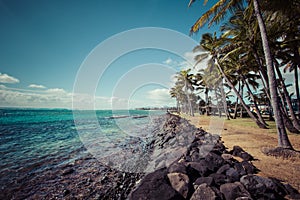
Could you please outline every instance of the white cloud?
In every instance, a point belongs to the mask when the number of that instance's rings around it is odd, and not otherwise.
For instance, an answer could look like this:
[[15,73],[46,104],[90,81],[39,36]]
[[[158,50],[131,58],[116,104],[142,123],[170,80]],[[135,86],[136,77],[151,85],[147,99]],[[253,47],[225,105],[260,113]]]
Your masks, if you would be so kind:
[[171,65],[174,61],[170,58],[169,58],[163,62],[164,64]]
[[160,89],[156,89],[149,91],[147,96],[151,101],[154,106],[166,106],[166,105],[170,106],[174,105],[174,100],[172,99],[171,98],[169,94],[169,89],[163,88],[158,88]]
[[46,91],[46,92],[51,93],[59,93],[57,94],[67,93],[64,89],[60,88],[52,88],[47,90]]
[[42,85],[32,84],[31,84],[27,87],[31,88],[42,89],[46,88],[46,87]]
[[9,75],[0,73],[0,83],[19,83],[20,82],[17,78],[10,76]]

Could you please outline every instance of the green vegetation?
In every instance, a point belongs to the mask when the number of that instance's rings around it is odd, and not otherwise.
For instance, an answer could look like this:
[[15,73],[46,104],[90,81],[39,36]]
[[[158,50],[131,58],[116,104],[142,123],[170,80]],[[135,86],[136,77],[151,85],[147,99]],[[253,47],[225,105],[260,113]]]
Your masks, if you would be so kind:
[[[295,110],[299,110],[300,103],[298,79],[298,70],[300,66],[300,2],[296,0],[288,0],[284,4],[278,0],[271,1],[267,0],[260,1],[256,0],[245,1],[239,0],[220,0],[200,17],[191,28],[191,34],[196,33],[205,24],[222,23],[220,27],[221,35],[207,33],[203,34],[199,45],[194,48],[195,58],[195,70],[200,62],[208,60],[206,68],[192,74],[190,69],[178,72],[177,81],[170,91],[171,97],[176,98],[178,111],[193,115],[198,106],[201,114],[209,115],[216,112],[220,117],[224,115],[229,119],[237,119],[238,109],[242,117],[244,111],[257,126],[265,129],[274,125],[270,122],[266,123],[262,115],[263,111],[260,105],[264,105],[265,112],[269,112],[269,119],[275,118],[276,131],[278,135],[278,147],[293,149],[287,134],[287,130],[292,133],[300,133],[299,116],[296,115]],[[288,71],[294,74],[296,101],[296,107],[292,105],[292,99],[282,74]],[[229,94],[234,94],[236,102],[229,101]],[[231,16],[228,20],[224,20],[224,15],[230,12]],[[246,98],[252,103],[251,107],[245,102]],[[196,1],[190,0],[189,7]],[[201,97],[200,93],[204,93],[204,98]],[[231,109],[235,112],[230,113]]]

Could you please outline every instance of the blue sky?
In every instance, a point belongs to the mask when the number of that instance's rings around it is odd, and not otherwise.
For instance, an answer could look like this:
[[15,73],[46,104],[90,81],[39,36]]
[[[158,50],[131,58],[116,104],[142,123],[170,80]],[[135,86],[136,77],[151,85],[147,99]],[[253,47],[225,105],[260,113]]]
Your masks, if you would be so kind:
[[[124,0],[108,1],[101,0],[97,1],[45,0],[0,0],[0,24],[1,28],[0,37],[0,107],[65,107],[70,108],[74,83],[80,67],[89,54],[102,42],[117,34],[134,28],[151,27],[158,27],[172,29],[188,36],[190,28],[195,21],[210,5],[203,6],[203,1],[197,1],[192,8],[187,9],[188,0],[172,1],[168,0],[122,1]],[[152,63],[168,65],[178,70],[184,59],[190,59],[188,51],[184,56],[187,58],[182,58],[169,52],[145,49],[122,56],[113,62],[101,79],[95,94],[100,101],[96,103],[98,109],[110,109],[109,104],[115,99],[121,98],[111,93],[116,84],[126,72],[142,64]],[[137,101],[137,106],[166,105],[172,105],[166,94],[166,85],[159,85],[153,84],[138,88],[136,91],[129,91],[132,95],[132,102]],[[202,33],[209,32],[205,27],[201,32],[191,38],[198,41]],[[214,32],[217,27],[212,27],[209,31]],[[168,75],[165,80],[171,80]]]

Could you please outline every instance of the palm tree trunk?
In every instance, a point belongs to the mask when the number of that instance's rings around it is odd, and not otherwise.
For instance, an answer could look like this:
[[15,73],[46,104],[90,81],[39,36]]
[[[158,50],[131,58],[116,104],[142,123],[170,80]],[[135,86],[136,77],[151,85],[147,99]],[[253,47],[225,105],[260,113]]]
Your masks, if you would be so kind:
[[215,91],[216,102],[218,102],[216,104],[219,117],[223,116],[221,114],[219,103],[219,100],[216,88],[214,91]]
[[245,79],[245,78],[246,77],[242,76],[244,82],[246,86],[248,91],[249,91],[250,96],[254,104],[255,108],[257,112],[256,113],[260,122],[264,124],[265,126],[269,126],[267,124],[261,115],[261,113],[260,112],[257,104],[253,94],[251,90],[249,85]]
[[298,119],[300,119],[300,98],[299,89],[298,74],[298,70],[297,65],[294,70],[294,75],[295,87],[295,91],[297,100],[298,108],[297,106],[298,112]]
[[228,106],[227,104],[225,92],[224,90],[223,79],[222,79],[221,83],[221,87],[219,87],[220,89],[222,100],[223,105],[225,114],[227,118],[227,120],[231,120],[229,119],[232,118],[232,115],[231,117],[228,110]]
[[[237,115],[238,101],[238,97],[236,97],[235,109],[233,118],[236,119]],[[241,87],[240,81],[238,81],[238,93],[240,93]]]
[[208,91],[209,92],[208,88],[205,88],[205,105],[206,103],[205,107],[206,111],[206,115],[209,116],[210,115],[209,108]]
[[251,118],[258,126],[258,127],[266,129],[268,128],[258,120],[253,114],[247,106],[240,94],[239,94],[237,90],[232,83],[228,78],[224,72],[223,70],[218,63],[216,65],[218,68],[222,76],[226,81],[227,83],[236,94],[240,101],[243,107],[244,107],[248,114]]
[[277,92],[276,79],[274,69],[272,63],[271,53],[270,50],[268,42],[266,30],[265,25],[260,12],[259,5],[257,0],[253,0],[254,9],[256,17],[257,18],[260,31],[262,40],[263,49],[264,51],[267,68],[269,83],[271,100],[274,113],[278,136],[278,144],[280,147],[292,149],[292,146],[288,138],[287,133],[285,129],[284,123],[281,114],[280,116],[278,97]]
[[[285,100],[289,109],[289,112],[291,116],[293,126],[299,131],[300,131],[300,125],[297,120],[295,113],[293,109],[291,99],[286,88],[282,75],[278,67],[276,65],[275,68],[278,75],[279,80],[281,83]],[[283,103],[284,105],[284,100]],[[275,62],[277,62],[276,60]]]
[[[242,99],[243,99],[244,83],[242,83],[241,86],[240,94]],[[240,118],[243,118],[243,107],[244,106],[240,105]]]
[[298,111],[298,119],[300,119],[300,97],[298,77],[298,66],[300,69],[300,57],[299,52],[297,47],[294,48],[294,53],[296,58],[296,62],[297,62],[294,70],[294,74],[295,88],[295,92],[297,100],[298,108],[297,107]]

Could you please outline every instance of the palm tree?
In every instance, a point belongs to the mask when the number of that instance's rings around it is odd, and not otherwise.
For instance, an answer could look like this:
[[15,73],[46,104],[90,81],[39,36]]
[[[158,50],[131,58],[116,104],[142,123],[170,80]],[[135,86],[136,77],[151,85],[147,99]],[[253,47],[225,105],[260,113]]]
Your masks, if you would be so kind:
[[[267,70],[269,87],[270,91],[271,101],[273,109],[277,130],[278,136],[278,146],[285,148],[292,149],[292,146],[288,138],[287,134],[282,117],[280,114],[280,107],[278,97],[277,89],[275,72],[273,66],[271,52],[269,46],[266,29],[261,12],[258,1],[256,0],[252,0],[252,5],[249,4],[249,6],[253,6],[254,12],[257,19],[258,24],[262,41],[262,44],[264,52]],[[231,0],[229,1],[219,0],[216,4],[198,19],[191,29],[191,32],[197,32],[201,26],[203,26],[208,20],[212,15],[213,17],[209,23],[210,25],[215,22],[219,22],[224,16],[229,9],[234,9],[242,6],[243,0]],[[190,2],[189,6],[190,5],[194,2]]]
[[192,79],[193,75],[188,73],[190,72],[190,69],[186,70],[181,70],[176,76],[178,84],[181,85],[183,92],[185,99],[186,97],[186,102],[184,103],[184,107],[186,107],[187,113],[191,115],[192,116],[194,116],[194,111],[192,99],[191,97],[192,97],[191,93],[194,89],[192,85]]

